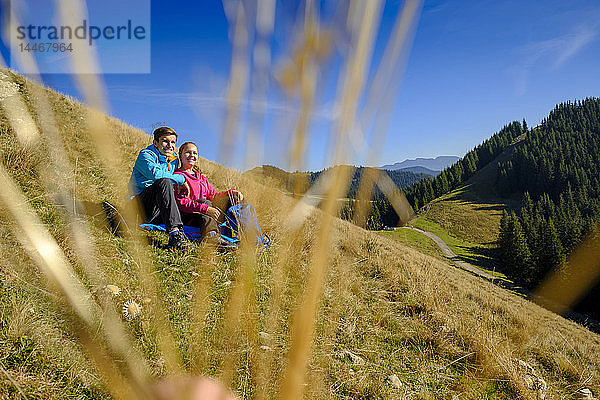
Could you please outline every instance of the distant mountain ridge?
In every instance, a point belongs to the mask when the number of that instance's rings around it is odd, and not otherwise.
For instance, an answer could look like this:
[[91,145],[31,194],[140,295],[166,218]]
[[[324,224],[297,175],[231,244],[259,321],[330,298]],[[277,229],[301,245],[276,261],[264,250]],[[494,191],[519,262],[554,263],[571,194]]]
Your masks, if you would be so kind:
[[454,156],[438,156],[434,158],[424,158],[408,159],[394,164],[381,166],[380,169],[392,170],[405,169],[413,167],[423,167],[430,170],[438,172],[441,171],[455,163],[460,159],[460,157]]
[[398,169],[392,171],[401,172],[411,172],[417,174],[424,174],[433,177],[437,176],[442,171],[434,170],[421,166],[415,166],[413,167],[409,167]]
[[[314,172],[309,171],[305,172],[289,172],[277,167],[270,165],[261,165],[243,173],[247,175],[257,177],[288,191],[298,194],[302,194],[306,192],[313,183],[318,179],[320,175],[336,168],[353,168],[351,181],[346,196],[349,198],[355,198],[357,193],[359,184],[363,170],[367,169],[372,167],[357,167],[345,165],[337,166]],[[386,170],[388,175],[398,188],[405,189],[425,178],[429,178],[439,173],[422,167],[414,167],[406,170]],[[381,195],[379,189],[375,188],[375,195]]]

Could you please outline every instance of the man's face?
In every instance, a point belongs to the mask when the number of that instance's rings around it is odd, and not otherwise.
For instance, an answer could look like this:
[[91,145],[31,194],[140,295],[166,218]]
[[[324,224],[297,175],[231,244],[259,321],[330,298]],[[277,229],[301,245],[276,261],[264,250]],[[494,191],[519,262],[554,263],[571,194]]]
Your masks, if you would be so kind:
[[153,143],[160,153],[168,157],[172,155],[175,149],[175,144],[177,139],[177,135],[162,135],[158,141],[154,140]]

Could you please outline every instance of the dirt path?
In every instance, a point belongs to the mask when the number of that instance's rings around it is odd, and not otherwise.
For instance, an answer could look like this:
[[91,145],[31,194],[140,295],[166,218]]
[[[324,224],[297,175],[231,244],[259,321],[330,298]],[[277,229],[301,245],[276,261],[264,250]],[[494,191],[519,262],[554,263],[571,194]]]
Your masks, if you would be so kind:
[[403,227],[417,231],[431,238],[440,248],[445,257],[452,261],[454,265],[475,275],[486,279],[502,287],[515,292],[524,296],[528,296],[530,293],[524,288],[497,277],[470,264],[466,262],[456,255],[441,238],[434,234],[415,227]]
[[[467,271],[477,276],[484,278],[501,287],[514,292],[544,307],[548,308],[551,303],[544,299],[538,297],[533,293],[526,289],[513,283],[492,275],[466,262],[456,255],[443,240],[433,233],[412,227],[403,227],[406,229],[411,229],[419,232],[431,238],[440,248],[445,256],[457,267]],[[600,322],[594,320],[586,315],[578,313],[570,309],[563,311],[562,316],[577,322],[585,326],[592,331],[600,334]]]

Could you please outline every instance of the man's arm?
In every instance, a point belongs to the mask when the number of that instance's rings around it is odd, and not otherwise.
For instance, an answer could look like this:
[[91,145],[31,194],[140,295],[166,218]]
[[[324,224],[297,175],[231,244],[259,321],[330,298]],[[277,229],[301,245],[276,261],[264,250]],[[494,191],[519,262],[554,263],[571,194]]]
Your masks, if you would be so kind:
[[181,185],[185,183],[185,177],[182,175],[170,173],[161,165],[153,154],[147,151],[140,152],[135,168],[137,171],[145,177],[149,179],[157,180],[163,178],[169,178],[175,183]]

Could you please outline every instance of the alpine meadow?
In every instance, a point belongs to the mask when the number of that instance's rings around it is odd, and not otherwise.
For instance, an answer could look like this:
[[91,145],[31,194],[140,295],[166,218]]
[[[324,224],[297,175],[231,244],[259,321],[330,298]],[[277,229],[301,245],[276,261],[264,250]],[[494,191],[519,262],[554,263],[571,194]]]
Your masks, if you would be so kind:
[[[352,1],[335,5],[332,18],[321,15],[319,2],[306,1],[295,9],[294,35],[269,39],[276,23],[275,1],[223,1],[232,46],[216,161],[199,156],[198,167],[217,190],[236,188],[255,209],[261,229],[271,238],[267,247],[242,239],[236,250],[227,251],[198,239],[185,252],[170,248],[168,234],[139,228],[128,185],[139,151],[156,143],[150,131],[137,128],[111,114],[103,74],[69,74],[81,92],[79,100],[47,83],[42,75],[0,66],[0,399],[259,399],[592,399],[600,394],[599,286],[600,268],[600,99],[593,97],[563,101],[532,127],[524,119],[507,123],[495,133],[493,125],[462,158],[439,172],[418,166],[409,171],[377,168],[396,94],[400,88],[417,25],[426,5],[418,0],[403,1],[389,27],[384,45],[378,45],[386,7],[381,1]],[[258,159],[244,172],[222,162],[243,151],[250,160],[259,140],[267,142],[266,125],[256,115],[268,108],[269,93],[261,84],[271,79],[285,99],[286,118],[294,120],[284,164]],[[335,60],[337,84],[329,143],[332,157],[323,168],[308,169],[311,123],[318,118],[321,77],[330,73],[327,59]],[[69,7],[85,13],[85,1],[56,1],[57,15],[68,21]],[[270,46],[287,49],[281,63],[259,62]],[[93,53],[69,54],[76,66],[96,63]],[[36,69],[35,58],[13,51],[23,65]],[[352,166],[356,147],[368,154],[363,165]]]

